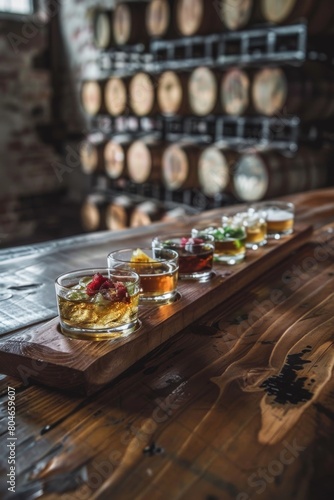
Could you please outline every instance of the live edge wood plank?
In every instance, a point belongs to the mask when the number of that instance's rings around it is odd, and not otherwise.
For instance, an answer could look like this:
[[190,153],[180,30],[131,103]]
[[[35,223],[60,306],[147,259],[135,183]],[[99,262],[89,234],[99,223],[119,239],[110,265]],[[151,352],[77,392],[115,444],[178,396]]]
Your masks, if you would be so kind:
[[2,373],[59,389],[87,395],[93,393],[114,379],[140,359],[151,352],[183,329],[242,289],[258,277],[264,274],[306,242],[312,233],[312,227],[302,224],[296,226],[294,234],[277,242],[273,241],[258,251],[249,251],[245,262],[236,266],[215,265],[213,278],[208,283],[184,282],[180,281],[178,287],[180,297],[174,304],[158,307],[140,306],[140,318],[141,326],[132,334],[124,338],[108,341],[95,342],[70,339],[62,335],[59,331],[58,318],[9,335],[0,341],[0,361]]

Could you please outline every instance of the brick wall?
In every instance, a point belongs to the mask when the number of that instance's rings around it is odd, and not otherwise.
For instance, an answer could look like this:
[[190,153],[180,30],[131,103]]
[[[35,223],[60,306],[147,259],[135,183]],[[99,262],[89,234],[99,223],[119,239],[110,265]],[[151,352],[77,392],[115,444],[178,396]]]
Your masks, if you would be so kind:
[[48,17],[44,3],[41,2],[39,12],[32,18],[20,22],[1,19],[0,24],[0,173],[0,244],[6,244],[33,233],[36,227],[36,221],[27,217],[20,200],[29,197],[59,190],[59,184],[50,165],[58,157],[52,145],[42,142],[38,130],[50,125],[51,119],[51,107],[52,87],[50,67],[47,60],[49,28],[47,23]]
[[[75,203],[80,201],[86,188],[81,174],[75,148],[70,145],[62,151],[53,142],[56,135],[49,136],[55,109],[58,121],[64,124],[64,135],[84,134],[87,127],[79,102],[80,79],[87,77],[98,77],[98,69],[96,60],[97,52],[93,45],[90,12],[95,5],[112,6],[114,1],[52,0],[39,0],[39,11],[33,17],[19,21],[0,19],[0,222],[0,246],[9,246],[29,237],[43,239],[41,235],[36,235],[40,222],[39,218],[56,208],[47,206],[43,209],[42,199],[57,202],[57,197],[48,194],[66,192],[67,198]],[[61,219],[56,223],[52,214],[53,222],[44,221],[45,239],[49,224],[67,225],[68,218]],[[37,207],[33,212],[30,205]],[[78,225],[77,233],[82,229]]]

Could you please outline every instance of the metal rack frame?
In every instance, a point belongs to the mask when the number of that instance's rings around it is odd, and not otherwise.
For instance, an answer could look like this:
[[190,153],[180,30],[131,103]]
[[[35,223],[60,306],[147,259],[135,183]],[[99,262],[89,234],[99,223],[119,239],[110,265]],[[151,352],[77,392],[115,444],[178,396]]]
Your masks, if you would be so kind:
[[129,136],[133,139],[137,139],[149,136],[167,142],[186,141],[204,145],[213,143],[219,146],[237,148],[255,147],[264,148],[270,147],[279,150],[289,150],[293,152],[297,150],[300,137],[300,119],[294,116],[290,117],[240,116],[227,116],[223,115],[203,117],[185,116],[168,117],[160,115],[153,117],[140,117],[129,115],[120,117],[98,116],[93,121],[91,137],[97,133],[105,138],[122,135]]
[[99,115],[91,119],[91,134],[94,134],[98,132],[106,136],[117,135],[127,135],[131,133],[132,137],[139,138],[145,136],[154,136],[158,138],[161,136],[163,129],[163,117],[159,115],[152,117],[139,117],[131,114],[114,117],[107,115]]
[[98,60],[100,71],[114,74],[118,76],[129,76],[135,74],[136,72],[143,71],[150,72],[153,64],[153,55],[146,52],[131,52],[115,50],[101,53]]
[[[314,46],[309,46],[308,29],[307,24],[302,21],[292,25],[278,26],[263,24],[240,31],[233,31],[203,36],[186,37],[170,40],[154,39],[147,46],[121,47],[101,52],[100,57],[100,70],[107,72],[106,77],[112,74],[123,77],[142,71],[155,75],[167,70],[189,71],[198,66],[207,66],[213,69],[224,70],[236,65],[243,67],[257,67],[280,64],[298,66],[309,60],[316,60],[333,65],[334,60],[326,50],[327,43],[319,50]],[[190,116],[170,116],[158,115],[151,117],[142,117],[134,116],[129,109],[122,117],[98,116],[92,119],[92,130],[101,134],[106,139],[124,134],[131,140],[149,136],[167,142],[180,142],[185,141],[203,145],[214,145],[242,151],[249,148],[266,149],[295,152],[305,138],[299,117],[286,115],[270,117],[258,115],[241,116],[213,115],[204,117]],[[213,198],[208,197],[198,190],[185,190],[169,191],[160,185],[137,185],[124,180],[119,187],[110,180],[104,179],[105,187],[118,192],[126,192],[135,196],[141,196],[169,203],[181,204],[196,210],[204,210],[232,204],[236,201],[225,193]],[[319,141],[319,137],[314,133],[308,135],[307,142]]]
[[232,65],[237,64],[242,65],[270,63],[299,63],[305,60],[307,53],[307,25],[304,23],[284,26],[262,26],[245,31],[235,32],[231,32],[223,34],[219,42],[217,62],[218,65]]
[[236,64],[241,65],[254,65],[274,62],[289,63],[294,64],[303,62],[307,56],[307,26],[304,22],[292,25],[282,26],[263,25],[246,30],[234,32],[226,32],[204,36],[185,37],[171,40],[151,40],[148,50],[144,45],[140,45],[120,47],[102,52],[99,58],[99,65],[101,70],[124,76],[133,74],[138,71],[145,71],[151,73],[158,73],[162,71],[179,69],[181,59],[183,69],[191,69],[200,65],[207,65],[211,67],[220,68],[228,67]]

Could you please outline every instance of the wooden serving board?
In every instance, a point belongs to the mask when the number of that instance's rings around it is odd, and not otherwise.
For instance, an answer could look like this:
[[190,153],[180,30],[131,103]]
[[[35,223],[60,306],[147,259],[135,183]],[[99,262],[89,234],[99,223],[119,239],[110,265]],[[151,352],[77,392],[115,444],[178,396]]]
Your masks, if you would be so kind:
[[189,281],[178,281],[179,298],[172,304],[158,307],[150,306],[140,306],[139,314],[141,325],[135,332],[121,339],[95,342],[70,339],[60,334],[58,316],[50,321],[9,334],[5,338],[0,340],[0,364],[2,373],[21,378],[25,383],[35,382],[63,390],[84,394],[91,394],[114,379],[140,359],[234,294],[240,291],[247,285],[277,264],[308,240],[312,232],[312,227],[304,225],[300,225],[295,228],[294,234],[279,241],[271,241],[264,247],[256,251],[248,251],[244,262],[235,266],[215,264],[212,279],[206,283],[200,283]]

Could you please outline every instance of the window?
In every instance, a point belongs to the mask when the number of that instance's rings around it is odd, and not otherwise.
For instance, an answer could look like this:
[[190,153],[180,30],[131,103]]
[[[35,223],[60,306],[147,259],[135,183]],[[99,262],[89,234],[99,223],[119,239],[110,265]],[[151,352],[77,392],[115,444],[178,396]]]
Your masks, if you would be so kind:
[[34,13],[34,4],[33,0],[0,0],[0,18],[3,14],[24,15],[29,15]]

